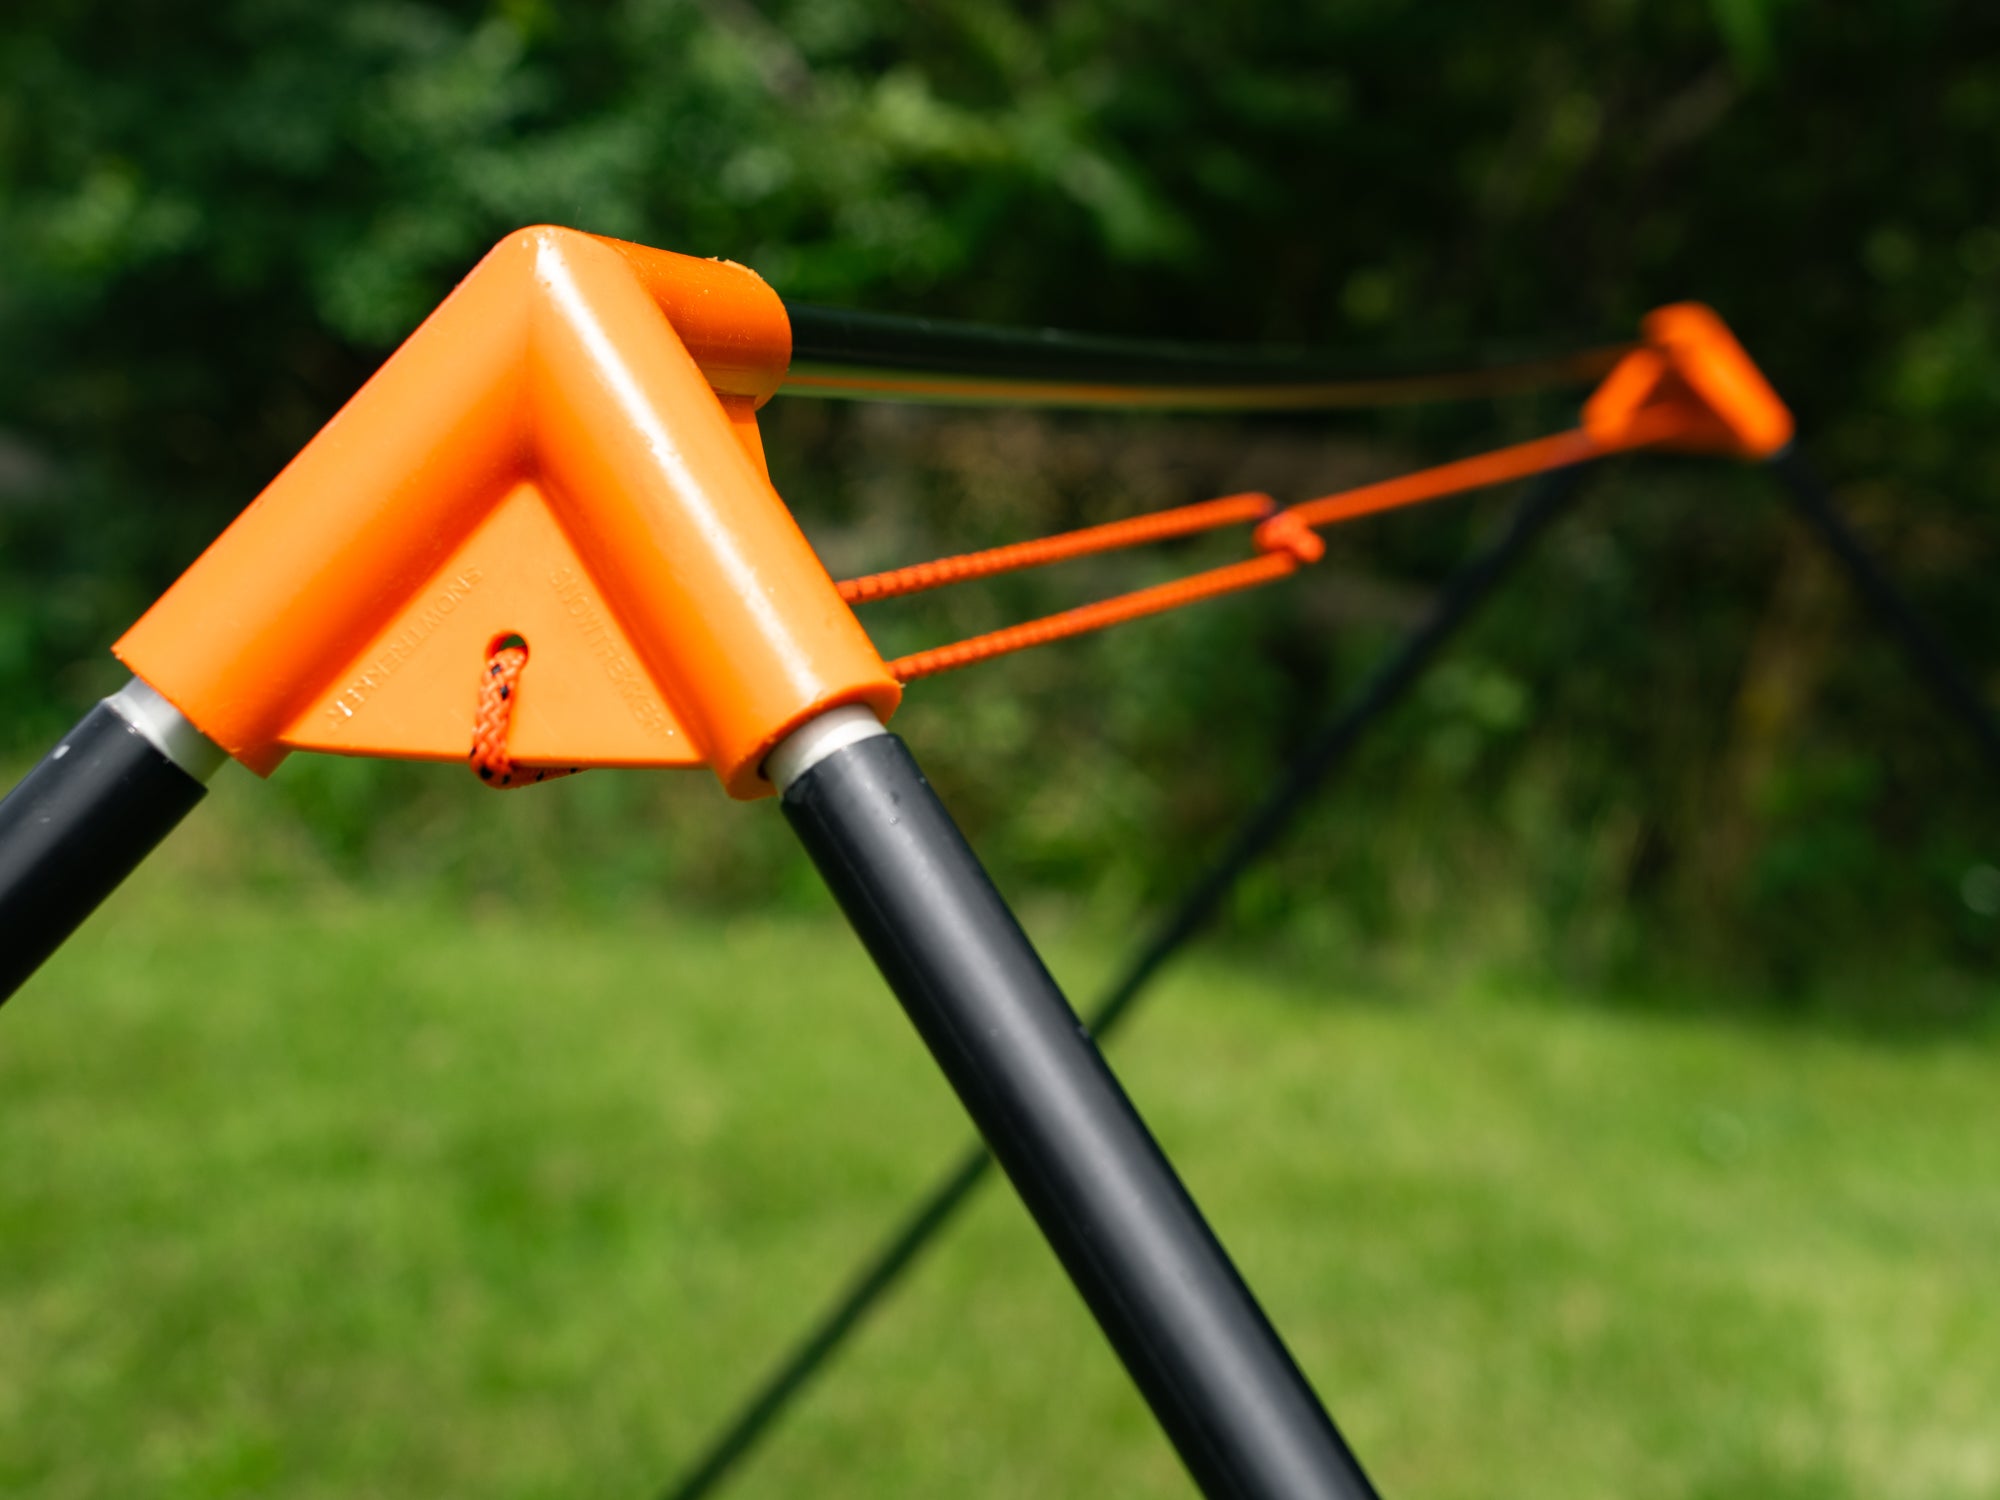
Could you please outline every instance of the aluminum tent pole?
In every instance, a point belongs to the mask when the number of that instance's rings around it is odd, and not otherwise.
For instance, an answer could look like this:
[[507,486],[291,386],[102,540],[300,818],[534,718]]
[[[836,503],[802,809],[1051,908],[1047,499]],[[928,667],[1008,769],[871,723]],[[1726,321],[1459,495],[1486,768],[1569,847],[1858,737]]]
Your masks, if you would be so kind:
[[[1429,612],[1334,715],[1316,730],[1137,950],[1087,1018],[1088,1028],[1101,1040],[1110,1037],[1169,959],[1205,928],[1244,873],[1269,852],[1379,719],[1403,701],[1438,655],[1532,551],[1534,545],[1573,503],[1590,465],[1553,471],[1530,482],[1519,504],[1494,539],[1443,583]],[[993,1162],[983,1145],[974,1144],[921,1195],[730,1417],[663,1492],[665,1500],[703,1500],[733,1474],[805,1388],[967,1203]]]
[[1930,627],[1861,540],[1834,501],[1831,491],[1793,442],[1767,461],[1799,515],[1829,554],[1843,567],[1856,589],[1942,707],[1961,722],[1979,748],[1990,769],[2000,773],[2000,725],[1991,706],[1942,639]]
[[767,764],[786,816],[1205,1495],[1212,1500],[1372,1500],[1374,1489],[1008,908],[903,744],[858,706],[825,714],[781,743]]
[[206,784],[227,756],[150,686],[135,677],[119,692],[97,704],[0,803],[0,1003],[4,1003],[205,795]]

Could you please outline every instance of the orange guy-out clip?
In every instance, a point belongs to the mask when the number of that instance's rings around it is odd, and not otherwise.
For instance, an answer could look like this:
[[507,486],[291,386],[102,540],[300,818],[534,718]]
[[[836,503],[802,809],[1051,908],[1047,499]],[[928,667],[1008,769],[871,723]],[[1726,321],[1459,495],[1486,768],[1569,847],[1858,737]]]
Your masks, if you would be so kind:
[[1760,461],[1773,457],[1791,443],[1794,431],[1793,416],[1720,316],[1702,304],[1682,302],[1649,313],[1643,324],[1644,343],[1621,358],[1586,403],[1583,415],[1584,430],[1604,448],[1617,447],[1641,414],[1661,414],[1673,417],[1672,435],[1656,441],[1658,446]]
[[519,635],[532,650],[534,681],[511,725],[510,752],[524,766],[708,766],[735,797],[764,795],[761,760],[792,729],[834,706],[860,702],[886,720],[901,691],[768,480],[754,414],[781,382],[790,357],[790,325],[778,296],[749,269],[541,226],[502,241],[113,650],[122,661],[239,761],[266,775],[292,750],[457,761],[466,756],[482,670],[495,641]]

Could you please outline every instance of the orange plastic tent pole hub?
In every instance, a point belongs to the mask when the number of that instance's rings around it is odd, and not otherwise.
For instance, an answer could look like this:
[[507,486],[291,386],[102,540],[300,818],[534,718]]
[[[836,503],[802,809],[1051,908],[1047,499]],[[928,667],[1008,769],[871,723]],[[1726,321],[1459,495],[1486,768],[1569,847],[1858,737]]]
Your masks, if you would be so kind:
[[513,760],[533,766],[709,766],[738,798],[769,792],[758,768],[789,730],[835,706],[862,702],[886,720],[901,692],[767,478],[754,412],[777,389],[789,361],[790,329],[779,297],[750,270],[543,226],[501,242],[261,495],[113,649],[126,664],[231,755],[266,775],[292,750],[457,761],[466,758],[484,664],[495,642],[518,635],[532,653],[533,692],[523,694],[509,732]]
[[1759,461],[1771,458],[1790,444],[1794,431],[1793,416],[1722,319],[1711,309],[1695,302],[1665,306],[1648,315],[1643,324],[1644,343],[1620,360],[1585,404],[1583,428],[1598,443],[1609,448],[1624,440],[1643,414],[1672,415],[1673,434],[1656,440],[1657,446]]

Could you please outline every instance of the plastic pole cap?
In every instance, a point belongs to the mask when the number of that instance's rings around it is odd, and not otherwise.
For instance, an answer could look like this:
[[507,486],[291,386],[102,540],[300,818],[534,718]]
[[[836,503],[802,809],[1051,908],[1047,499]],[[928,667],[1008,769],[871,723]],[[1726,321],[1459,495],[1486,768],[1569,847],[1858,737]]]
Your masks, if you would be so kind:
[[1603,443],[1615,443],[1642,413],[1653,417],[1666,412],[1675,418],[1675,430],[1660,446],[1761,460],[1771,457],[1791,443],[1794,432],[1793,416],[1725,323],[1712,309],[1697,303],[1680,303],[1656,310],[1643,321],[1645,345],[1622,358],[1584,406],[1584,428]]
[[505,239],[114,648],[120,658],[230,754],[265,775],[293,749],[446,761],[465,757],[483,664],[495,640],[519,634],[534,651],[534,693],[523,695],[509,745],[524,766],[710,766],[735,797],[769,792],[757,769],[770,748],[798,725],[842,703],[863,703],[887,720],[901,692],[763,471],[754,411],[780,384],[789,356],[789,327],[777,295],[749,270],[543,226]]

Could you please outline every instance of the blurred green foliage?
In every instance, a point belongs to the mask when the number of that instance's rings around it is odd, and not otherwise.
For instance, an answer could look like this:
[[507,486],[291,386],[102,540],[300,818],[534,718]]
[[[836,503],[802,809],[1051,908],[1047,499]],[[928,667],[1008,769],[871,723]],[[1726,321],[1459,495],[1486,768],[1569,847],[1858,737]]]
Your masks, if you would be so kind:
[[[541,219],[750,262],[791,297],[1117,332],[1321,342],[1366,359],[1624,335],[1647,306],[1690,295],[1720,306],[1786,391],[1865,531],[1990,686],[2000,668],[1993,572],[2000,555],[2000,214],[1991,186],[2000,119],[2000,13],[1969,1],[1810,7],[1775,0],[1343,5],[664,0],[611,5],[48,0],[0,19],[0,677],[12,750],[26,754],[118,678],[104,647],[327,417],[494,238]],[[1360,761],[1352,785],[1247,893],[1238,917],[1356,940],[1497,931],[1585,963],[1682,952],[1800,972],[1856,946],[1928,945],[1984,965],[2000,954],[2000,798],[1754,476],[1693,465],[1627,466]],[[1491,501],[1374,523],[1338,536],[1329,569],[1294,586],[918,688],[909,730],[1006,879],[1130,907],[1171,889],[1341,685],[1351,683],[1494,516]],[[838,572],[1249,486],[1297,494],[1547,427],[1560,405],[1452,408],[1309,423],[1175,423],[847,409],[778,402],[766,430],[781,486]],[[587,777],[501,807],[436,770],[295,761],[275,797],[343,867],[587,899],[637,884],[725,902],[764,902],[798,876],[771,821],[729,809],[694,779]],[[930,640],[1132,582],[1186,557],[1086,565],[869,618],[887,644]]]

